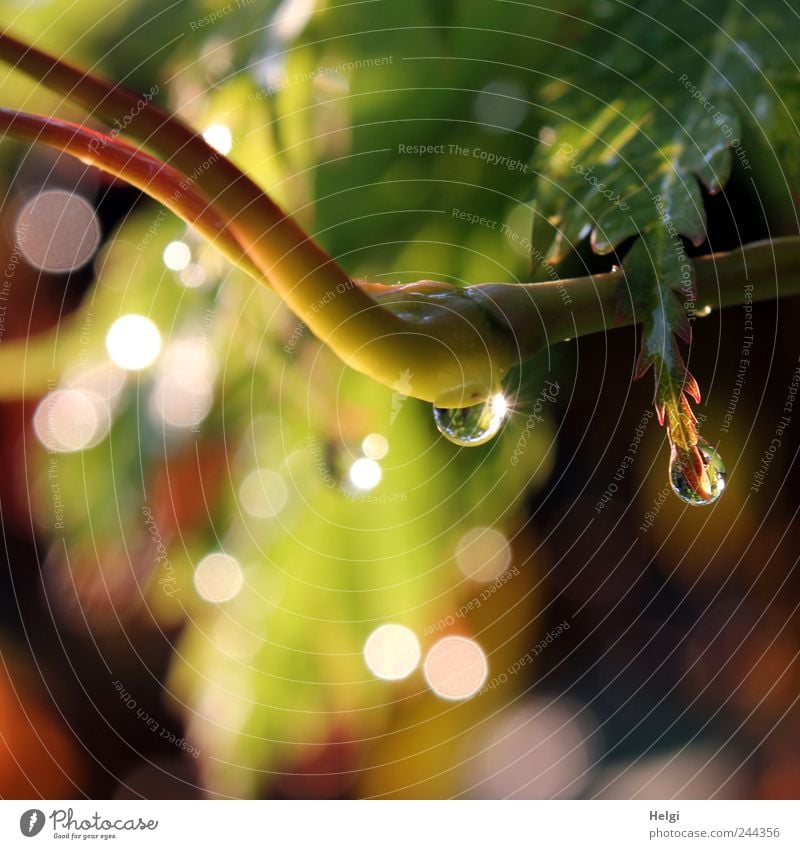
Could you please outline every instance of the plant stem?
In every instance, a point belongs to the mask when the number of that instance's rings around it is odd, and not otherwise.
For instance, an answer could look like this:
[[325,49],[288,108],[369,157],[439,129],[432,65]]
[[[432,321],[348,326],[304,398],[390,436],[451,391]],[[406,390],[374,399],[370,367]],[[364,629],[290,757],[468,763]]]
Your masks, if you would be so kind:
[[262,275],[242,249],[226,222],[206,200],[191,187],[180,173],[141,151],[109,136],[57,119],[17,112],[0,108],[0,134],[30,142],[40,142],[118,177],[160,201],[169,209],[195,228],[233,263],[239,265],[255,277]]
[[[455,406],[478,402],[497,389],[512,360],[510,344],[489,322],[483,310],[460,290],[445,284],[422,286],[383,308],[354,280],[337,280],[330,265],[303,279],[303,256],[289,254],[282,263],[276,289],[307,325],[347,363],[390,387],[405,375],[416,375],[413,394],[433,402]],[[260,279],[260,268],[242,255],[242,244],[247,244],[249,219],[226,220],[191,188],[190,181],[165,164],[118,140],[68,122],[0,109],[0,132],[28,141],[40,141],[129,182],[165,205],[221,247],[225,253]],[[299,284],[289,284],[296,275]]]
[[[492,283],[470,287],[474,299],[480,299],[515,340],[523,360],[548,344],[554,344],[568,336],[581,336],[633,323],[636,319],[616,320],[617,306],[626,293],[625,276],[620,272],[561,281],[572,302],[567,307],[557,283],[513,284]],[[800,237],[785,237],[770,241],[752,243],[734,251],[712,254],[694,261],[700,303],[721,308],[745,303],[745,285],[753,285],[752,302],[772,300],[783,296],[800,295]],[[55,351],[65,361],[77,350],[82,321],[70,317],[57,328],[30,338],[4,342],[0,347],[0,399],[38,396],[46,391],[53,374]],[[409,298],[415,293],[423,297],[439,296],[453,303],[453,295],[448,288],[425,281],[403,286],[384,286],[372,284],[365,287],[380,300],[393,301]]]
[[[355,368],[375,374],[386,344],[375,344],[402,329],[401,324],[391,312],[377,307],[372,299],[290,218],[255,183],[184,122],[156,106],[149,97],[143,97],[3,33],[0,37],[0,58],[109,123],[125,126],[125,132],[152,150],[202,192],[227,223],[243,250],[261,272],[260,281],[268,280],[292,310],[307,323],[313,332]],[[384,382],[390,373],[395,381],[402,370],[393,365],[378,370]]]
[[[323,303],[317,309],[313,329],[327,342],[335,346],[343,323],[348,323],[348,336],[355,336],[362,345],[370,340],[377,329],[366,324],[382,320],[370,298],[357,286],[340,286],[349,279],[347,274],[243,172],[206,142],[204,138],[181,120],[158,107],[150,97],[142,96],[0,32],[0,58],[110,124],[124,125],[126,133],[155,152],[161,160],[186,176],[230,224],[242,247],[262,273],[261,281],[268,280],[299,316],[308,312],[308,306]],[[390,330],[392,316],[388,314],[378,332]]]
[[[233,242],[290,307],[343,361],[389,386],[411,373],[411,395],[449,407],[478,402],[497,389],[509,366],[562,339],[638,321],[634,314],[620,321],[618,306],[626,300],[625,272],[530,285],[486,284],[465,289],[425,281],[401,287],[365,286],[349,279],[336,263],[250,179],[181,120],[163,111],[149,100],[4,34],[0,34],[0,57],[110,123],[124,124],[126,132],[171,164],[175,173],[195,185],[218,213],[215,238],[234,254]],[[743,281],[750,279],[781,284],[784,295],[800,290],[797,239],[783,239],[696,261],[697,280],[703,302],[722,306],[743,300]],[[162,180],[151,178],[147,184],[134,183],[164,203]],[[93,164],[129,179],[120,169],[122,163],[100,157]],[[753,301],[773,296],[773,287],[753,290]],[[126,157],[138,161],[143,155],[126,146]],[[157,175],[167,167],[151,159]],[[173,206],[176,212],[186,219],[186,211]]]
[[[258,217],[264,228],[292,229],[286,225],[293,223],[250,178],[206,142],[203,137],[177,117],[163,110],[153,102],[152,95],[143,96],[25,43],[5,33],[0,33],[0,59],[33,78],[44,86],[86,109],[91,117],[96,117],[110,125],[124,126],[124,131],[141,144],[152,149],[163,161],[190,178],[219,210],[233,218],[244,212]],[[308,237],[296,228],[288,235],[289,246],[307,243]],[[273,242],[281,241],[279,232],[273,234]],[[329,257],[322,255],[323,262],[330,261]]]

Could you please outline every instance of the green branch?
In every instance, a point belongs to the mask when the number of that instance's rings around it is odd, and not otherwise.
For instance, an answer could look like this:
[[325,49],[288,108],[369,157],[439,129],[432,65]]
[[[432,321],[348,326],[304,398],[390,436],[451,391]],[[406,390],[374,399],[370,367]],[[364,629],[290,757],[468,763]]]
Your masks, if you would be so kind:
[[[406,374],[417,375],[412,383],[414,395],[442,405],[458,406],[478,402],[497,389],[512,360],[511,347],[492,326],[481,307],[457,288],[444,284],[421,284],[415,290],[379,303],[369,294],[375,290],[348,279],[327,278],[322,272],[303,277],[303,267],[291,267],[291,261],[283,263],[278,289],[290,306],[321,340],[331,346],[348,364],[390,386]],[[118,140],[65,121],[0,109],[0,133],[19,139],[44,143],[131,183],[172,210],[260,280],[260,268],[240,248],[250,222],[244,219],[228,220],[193,190],[189,179],[150,156]]]

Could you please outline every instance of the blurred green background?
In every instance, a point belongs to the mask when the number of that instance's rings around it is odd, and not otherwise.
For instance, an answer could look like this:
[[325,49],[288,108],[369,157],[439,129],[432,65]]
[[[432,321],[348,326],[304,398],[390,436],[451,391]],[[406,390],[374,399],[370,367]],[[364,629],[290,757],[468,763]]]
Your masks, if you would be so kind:
[[[799,718],[794,436],[772,466],[769,491],[755,499],[746,494],[798,355],[792,303],[756,307],[757,344],[731,429],[720,431],[739,363],[742,311],[715,312],[696,327],[691,366],[705,392],[704,435],[720,445],[731,471],[729,492],[709,510],[691,510],[668,495],[663,434],[650,415],[651,379],[631,385],[637,338],[631,329],[564,343],[515,374],[507,387],[515,410],[501,437],[482,448],[460,449],[439,437],[428,406],[347,370],[312,338],[272,293],[233,269],[184,225],[137,192],[65,157],[1,141],[5,268],[14,266],[0,342],[30,338],[25,370],[50,388],[43,396],[3,404],[0,501],[7,558],[0,599],[0,795],[7,797],[527,797],[796,796],[800,789]],[[609,17],[612,3],[366,2],[100,3],[55,1],[4,6],[4,22],[15,34],[137,89],[184,117],[267,189],[351,274],[385,282],[437,279],[463,283],[528,279],[531,219],[535,151],[552,133],[553,58]],[[392,681],[380,673],[393,654],[370,656],[365,641],[386,623],[411,629],[425,655],[445,636],[459,636],[486,658],[486,682],[448,678],[464,698],[446,699],[433,665]],[[93,214],[101,239],[56,274],[57,234],[21,258],[14,241],[33,200],[58,191],[83,200],[69,214]],[[746,180],[736,172],[726,193],[707,200],[712,220],[704,253],[765,236],[766,224],[751,208]],[[22,76],[3,69],[3,105],[80,120],[80,113]],[[616,260],[577,250],[572,269],[602,272]],[[531,415],[549,380],[559,391]]]

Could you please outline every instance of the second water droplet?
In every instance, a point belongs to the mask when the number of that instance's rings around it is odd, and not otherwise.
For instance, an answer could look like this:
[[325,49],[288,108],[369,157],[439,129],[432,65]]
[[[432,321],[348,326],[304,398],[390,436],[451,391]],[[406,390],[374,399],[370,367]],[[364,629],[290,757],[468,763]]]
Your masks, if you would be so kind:
[[686,477],[678,448],[672,448],[670,467],[670,482],[673,490],[679,498],[688,504],[695,506],[707,505],[716,501],[725,489],[727,478],[726,468],[718,452],[704,440],[699,439],[696,445],[702,459],[703,467],[699,482],[699,487],[695,488]]
[[508,413],[508,405],[503,393],[497,393],[480,404],[468,407],[449,409],[434,406],[433,411],[435,424],[442,435],[455,444],[468,447],[482,445],[492,439],[502,428]]

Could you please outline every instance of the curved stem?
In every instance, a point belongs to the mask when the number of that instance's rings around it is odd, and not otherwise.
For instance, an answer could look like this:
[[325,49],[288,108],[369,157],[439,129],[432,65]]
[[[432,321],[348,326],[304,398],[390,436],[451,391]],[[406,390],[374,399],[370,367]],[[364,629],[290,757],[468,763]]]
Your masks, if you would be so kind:
[[[0,33],[0,58],[110,124],[122,125],[130,136],[155,151],[159,157],[197,186],[227,223],[239,244],[262,274],[259,279],[270,282],[294,312],[306,322],[314,333],[359,370],[375,373],[374,364],[367,362],[365,347],[369,346],[372,357],[381,356],[374,341],[399,331],[401,326],[392,313],[377,307],[372,299],[288,216],[258,186],[237,167],[207,143],[203,137],[179,119],[159,108],[149,99],[85,71],[5,33]],[[393,364],[386,372],[395,373]]]
[[191,179],[220,211],[232,218],[244,212],[258,218],[265,230],[272,229],[271,242],[288,248],[302,246],[307,252],[316,249],[313,266],[333,261],[316,246],[250,178],[206,142],[204,138],[179,118],[163,110],[152,101],[152,94],[143,96],[4,33],[0,33],[0,59],[33,78],[44,86],[86,109],[92,117],[97,117],[109,125],[123,127],[126,134],[151,149],[165,162]]
[[[355,281],[338,279],[330,265],[311,273],[304,268],[304,257],[291,253],[282,258],[276,288],[301,319],[348,364],[389,386],[414,375],[413,395],[438,403],[456,406],[481,400],[497,388],[511,361],[511,347],[492,327],[482,309],[461,291],[447,286],[446,298],[439,284],[434,294],[429,289],[410,293],[383,306]],[[193,189],[191,180],[158,160],[118,140],[65,121],[0,109],[0,133],[32,142],[40,141],[131,183],[172,210],[260,280],[263,265],[251,260],[259,257],[251,232],[252,222],[245,217],[230,222]],[[242,254],[242,244],[250,245],[250,255]],[[263,237],[257,243],[270,244]]]
[[[108,123],[123,126],[126,133],[155,152],[158,157],[190,180],[229,223],[242,247],[262,273],[261,279],[269,281],[298,315],[307,314],[309,305],[318,305],[311,329],[336,348],[342,322],[348,323],[348,334],[361,344],[368,343],[375,333],[391,329],[392,315],[380,316],[368,295],[355,286],[343,286],[349,279],[347,274],[245,174],[190,127],[152,102],[152,97],[142,96],[16,39],[6,33],[0,33],[0,58]],[[373,323],[382,321],[385,326],[376,328]]]

